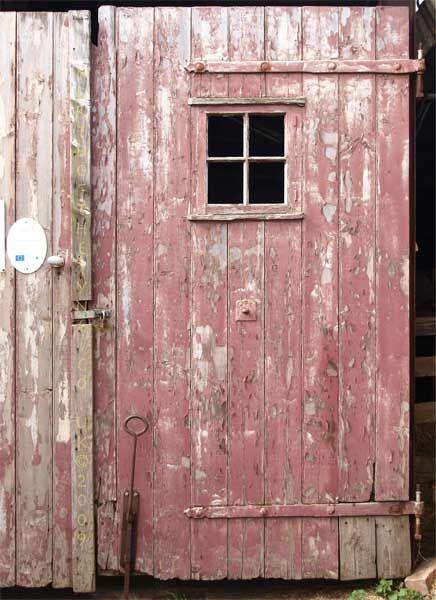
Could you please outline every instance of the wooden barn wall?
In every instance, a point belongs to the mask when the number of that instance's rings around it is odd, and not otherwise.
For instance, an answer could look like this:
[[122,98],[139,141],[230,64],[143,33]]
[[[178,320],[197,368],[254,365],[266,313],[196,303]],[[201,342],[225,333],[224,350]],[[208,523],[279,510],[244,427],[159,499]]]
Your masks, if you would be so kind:
[[[160,578],[202,579],[267,577],[352,579],[403,574],[410,563],[408,517],[266,519],[190,520],[182,512],[191,505],[214,503],[319,503],[409,499],[409,418],[409,79],[407,75],[187,74],[184,65],[197,60],[396,58],[408,56],[408,10],[404,7],[243,7],[113,8],[99,9],[99,44],[92,48],[92,134],[93,306],[114,311],[106,326],[94,328],[94,442],[98,569],[118,571],[122,496],[127,483],[131,445],[121,426],[133,411],[146,416],[152,428],[138,443],[136,487],[142,492],[136,569]],[[69,399],[69,279],[44,267],[34,275],[16,274],[9,265],[0,280],[0,586],[71,586],[71,485]],[[0,22],[0,195],[6,202],[8,225],[21,216],[35,216],[46,229],[50,251],[65,245],[69,229],[68,17],[63,13],[4,13]],[[298,198],[306,219],[288,232],[282,223],[190,224],[187,219],[196,182],[192,133],[194,129],[188,95],[247,96],[304,95],[302,144]],[[217,298],[228,298],[248,271],[255,274],[253,284],[265,300],[265,346],[258,349],[255,335],[248,341],[256,359],[250,422],[241,424],[248,399],[238,386],[247,361],[231,329],[228,303],[220,301],[206,329],[203,316],[210,298],[202,296],[200,282],[209,276]],[[200,405],[198,386],[223,390],[219,405]],[[279,243],[299,257],[292,265],[274,261],[274,246]],[[195,327],[194,347],[209,344],[208,365],[201,365],[190,344]],[[276,362],[273,333],[282,327],[293,332],[280,336],[278,352],[288,360]],[[220,361],[219,346],[230,345],[235,361]],[[244,428],[261,432],[255,443],[237,434]],[[267,308],[278,297],[283,317]],[[246,264],[234,257],[256,247]],[[208,438],[196,435],[208,425]]]

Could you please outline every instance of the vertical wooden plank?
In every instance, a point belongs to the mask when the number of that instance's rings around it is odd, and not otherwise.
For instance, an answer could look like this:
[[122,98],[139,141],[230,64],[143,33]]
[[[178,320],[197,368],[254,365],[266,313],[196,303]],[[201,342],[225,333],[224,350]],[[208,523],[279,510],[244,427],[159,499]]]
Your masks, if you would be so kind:
[[[301,326],[301,223],[276,223],[266,222],[265,227],[265,504],[301,502]],[[301,579],[301,519],[268,519],[265,523],[265,578],[275,577],[289,579]],[[266,7],[265,12],[265,60],[297,60],[301,58],[301,7]],[[301,210],[301,135],[302,111],[298,110],[286,120],[286,153],[288,157],[287,177],[294,183],[288,202],[296,210]],[[289,74],[266,74],[266,96],[283,95],[300,95],[302,88],[302,76]]]
[[[16,274],[16,342],[17,346],[16,381],[16,474],[17,496],[16,529],[17,559],[17,584],[23,586],[46,586],[52,579],[52,398],[52,269],[45,265],[33,274]],[[42,224],[48,239],[48,252],[51,253],[52,203],[52,78],[53,19],[51,13],[19,13],[17,27],[17,133],[16,156],[16,218],[30,217]]]
[[72,252],[72,301],[84,301],[92,299],[91,272],[91,228],[90,159],[90,25],[89,14],[85,11],[70,11],[70,97],[71,135],[72,140],[70,157],[72,178],[71,194],[73,243]]
[[[227,486],[228,419],[227,350],[227,225],[205,224],[192,224],[191,234],[192,238],[191,253],[192,336],[191,445],[191,504],[209,505],[216,502],[224,505],[228,503]],[[196,579],[218,579],[227,577],[227,520],[193,519],[191,523],[191,578]],[[226,60],[228,56],[228,7],[192,7],[192,55],[202,60]],[[193,189],[191,210],[204,211],[203,204],[206,167],[195,162],[206,156],[206,115],[192,108],[191,117],[192,125]],[[191,95],[204,95],[219,94],[218,85],[210,79],[199,83],[194,79],[191,88]],[[228,79],[226,75],[226,95],[228,92]]]
[[[375,441],[375,183],[375,76],[355,75],[341,75],[339,83],[339,183],[340,187],[339,206],[339,481],[338,499],[347,502],[363,502],[371,499],[374,481]],[[339,519],[340,553],[340,579],[372,578],[376,576],[375,563],[375,520],[371,518]],[[375,8],[345,7],[340,9],[339,27],[340,55],[341,59],[375,59]]]
[[94,359],[93,376],[95,457],[95,483],[97,507],[97,564],[102,570],[117,569],[118,557],[115,551],[115,517],[117,494],[116,467],[116,254],[116,59],[115,32],[115,7],[100,7],[98,15],[99,23],[98,44],[91,47],[91,97],[92,101],[91,122],[91,155],[92,211],[93,301],[96,307],[111,309],[111,317],[104,326],[94,328]]
[[67,267],[53,272],[53,361],[53,527],[52,531],[53,545],[53,587],[69,588],[72,584],[71,567],[72,548],[71,515],[71,449],[70,426],[70,406],[71,296],[70,270],[71,258],[70,164],[69,69],[69,21],[67,13],[53,13],[54,38],[53,91],[53,252],[64,256]]
[[[229,46],[228,50],[229,56],[229,60],[242,61],[261,60],[265,57],[264,30],[264,7],[259,6],[257,7],[229,7]],[[262,96],[265,88],[265,76],[262,74],[243,74],[229,76],[229,96],[234,97],[252,97]]]
[[[229,504],[264,504],[264,301],[264,222],[242,222],[229,224],[228,241],[229,265],[228,285],[229,321],[228,327],[229,380]],[[264,576],[264,523],[260,519],[231,519],[229,523],[229,577],[247,579]],[[237,302],[252,298],[257,304],[256,320],[238,320]]]
[[[191,419],[192,441],[191,459],[192,463],[192,503],[197,506],[227,504],[227,404],[228,400],[227,383],[227,224],[194,223],[192,227],[192,392]],[[192,519],[192,578],[219,579],[227,576],[227,520]]]
[[[306,216],[303,225],[303,350],[304,403],[303,408],[303,503],[333,502],[337,494],[338,371],[338,181],[337,172],[338,150],[338,77],[304,74],[303,90],[307,99],[304,138],[304,210]],[[303,577],[338,577],[337,530],[337,519],[303,519]],[[304,7],[303,12],[303,59],[338,58],[338,9],[334,7]]]
[[[6,260],[6,270],[0,273],[0,353],[2,359],[2,367],[0,371],[0,552],[0,587],[14,586],[15,582],[15,378],[14,374],[15,354],[15,273],[10,263]],[[0,198],[4,201],[5,223],[7,228],[15,221],[15,129],[16,125],[15,108],[16,48],[16,12],[3,13],[0,23],[0,38],[2,42],[2,51],[0,55],[0,143]]]
[[161,578],[190,578],[190,524],[183,512],[190,502],[190,435],[189,431],[190,361],[190,304],[189,299],[190,279],[190,243],[189,224],[186,218],[189,210],[190,188],[190,139],[188,98],[190,82],[184,67],[190,56],[191,8],[155,8],[155,11],[155,174],[156,183],[155,202],[155,305],[154,320],[157,327],[155,339],[155,404],[154,408],[155,430],[154,434],[155,452],[154,479],[154,537],[155,541],[154,576]]
[[338,579],[338,557],[339,553],[338,540],[338,518],[305,518],[302,525],[303,535],[302,564],[302,569],[303,577],[307,579],[321,578],[324,579]]
[[[376,440],[377,448],[375,494],[376,500],[400,500],[409,498],[409,334],[409,88],[409,76],[378,75],[376,79],[377,91],[377,206],[376,225],[377,261],[376,294],[377,301],[376,336],[377,377],[376,387]],[[408,57],[408,7],[377,7],[377,58]]]
[[[72,329],[71,417],[72,459],[72,525],[73,529],[72,566],[73,591],[88,592],[95,590],[94,500],[93,475],[93,407],[92,384],[92,325],[75,325]],[[70,102],[70,115],[71,121],[70,188],[72,216],[72,301],[91,299],[91,272],[90,223],[91,191],[90,152],[90,17],[88,11],[69,11]]]
[[[339,90],[340,113],[339,118],[340,144],[339,166],[340,170],[339,237],[339,483],[339,500],[349,502],[362,502],[370,500],[373,486],[375,443],[375,197],[375,80],[373,75],[340,75]],[[342,59],[375,59],[375,12],[374,8],[346,7],[340,10],[340,46]]]
[[118,117],[117,140],[117,348],[117,441],[118,485],[118,543],[121,535],[120,523],[123,493],[128,486],[130,471],[124,467],[131,461],[132,441],[123,428],[124,420],[133,413],[144,417],[150,422],[150,432],[139,439],[136,461],[135,486],[140,493],[140,514],[137,531],[136,570],[152,574],[153,570],[153,502],[152,491],[153,451],[151,429],[152,424],[153,370],[153,203],[154,184],[153,175],[153,8],[119,8],[117,12],[118,58],[117,111]]
[[[265,500],[264,483],[264,343],[264,313],[265,307],[264,284],[264,223],[241,222],[229,224],[228,239],[229,265],[228,315],[229,347],[229,455],[228,461],[229,481],[229,504],[263,504]],[[228,523],[228,577],[246,579],[264,576],[264,523],[254,519],[234,519]],[[264,58],[264,7],[229,7],[229,60],[258,60]],[[265,75],[245,75],[231,75],[229,81],[229,95],[234,96],[261,97],[265,88]],[[257,321],[236,321],[236,301],[252,297],[259,303]]]
[[[191,62],[214,60],[226,60],[228,56],[228,7],[213,7],[203,6],[192,8],[191,55]],[[228,96],[228,75],[204,73],[192,76],[191,95],[202,97]]]
[[339,544],[340,566],[340,580],[373,579],[377,577],[376,556],[375,519],[371,517],[355,517],[351,518],[339,518]]
[[410,574],[411,566],[411,550],[409,520],[408,516],[400,517],[377,517],[376,522],[377,569],[377,577],[386,579],[393,578],[403,578]]
[[72,325],[72,377],[71,398],[72,471],[72,517],[73,539],[72,575],[74,592],[95,592],[95,564],[94,519],[93,466],[93,417],[92,394],[92,332],[93,326],[90,324]]

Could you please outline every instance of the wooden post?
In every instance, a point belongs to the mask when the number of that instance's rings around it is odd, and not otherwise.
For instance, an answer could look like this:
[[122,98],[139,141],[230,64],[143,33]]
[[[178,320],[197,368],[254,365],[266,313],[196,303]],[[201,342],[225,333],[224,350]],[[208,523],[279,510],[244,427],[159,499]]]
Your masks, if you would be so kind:
[[72,387],[71,400],[72,460],[72,522],[73,536],[72,555],[73,561],[72,568],[73,588],[74,592],[90,592],[95,591],[95,566],[93,473],[93,420],[92,397],[92,324],[87,324],[73,325],[72,344]]
[[[71,148],[70,168],[71,172],[72,242],[72,309],[83,307],[92,296],[91,273],[91,235],[90,107],[90,28],[89,11],[70,11],[69,17],[70,88]],[[93,485],[93,408],[92,375],[92,324],[72,325],[71,406],[72,487],[72,579],[74,592],[95,592],[94,492]]]

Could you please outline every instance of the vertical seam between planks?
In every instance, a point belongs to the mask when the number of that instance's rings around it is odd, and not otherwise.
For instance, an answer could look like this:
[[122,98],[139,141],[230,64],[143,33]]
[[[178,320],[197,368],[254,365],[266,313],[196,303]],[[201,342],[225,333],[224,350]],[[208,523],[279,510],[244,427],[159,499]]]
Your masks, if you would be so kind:
[[114,274],[114,300],[115,304],[114,309],[115,318],[114,329],[114,363],[115,367],[114,380],[114,405],[113,409],[114,413],[115,477],[115,504],[113,532],[117,538],[111,540],[112,549],[117,549],[119,528],[119,507],[118,502],[119,498],[118,471],[118,414],[118,321],[118,311],[119,307],[118,296],[118,175],[118,84],[118,9],[113,6],[113,41],[112,39],[114,54],[114,87],[115,105],[114,109],[115,131],[115,166],[114,185],[115,189],[114,210],[115,227],[114,238],[115,247]]
[[[267,330],[266,325],[266,287],[267,283],[266,278],[266,236],[267,224],[264,220],[262,224],[263,236],[263,303],[263,323],[262,327],[263,353],[263,462],[262,466],[263,480],[263,504],[266,504],[266,478],[267,468],[266,470],[267,450],[266,435],[267,431],[266,424],[266,334]],[[263,517],[263,577],[265,577],[266,567],[266,562],[265,560],[267,548],[266,539],[266,519]],[[265,82],[266,84],[266,76],[264,73]]]
[[[375,197],[374,218],[374,304],[374,364],[375,368],[374,379],[374,396],[375,400],[374,415],[374,450],[373,454],[374,458],[373,467],[373,478],[372,487],[374,500],[377,499],[376,485],[377,475],[378,419],[378,336],[377,319],[378,297],[379,263],[378,240],[378,226],[379,184],[378,147],[378,86],[379,78],[374,74],[374,110],[375,142],[374,146],[375,164],[375,177],[376,187],[374,197]],[[375,46],[374,51],[376,61],[378,58],[378,29],[379,7],[375,8],[375,21],[374,25],[375,33]],[[377,525],[376,527],[376,550],[377,548]],[[376,565],[378,571],[377,562]]]
[[[51,378],[52,386],[51,399],[52,414],[51,433],[51,448],[52,452],[51,473],[52,504],[51,517],[52,576],[52,582],[54,579],[54,557],[53,553],[54,543],[53,539],[54,529],[54,509],[55,485],[55,437],[54,433],[55,421],[54,398],[55,400],[54,387],[54,365],[55,319],[55,297],[53,270],[50,266],[51,272],[50,276],[52,284],[51,295],[52,306],[51,315],[52,326],[51,337]],[[48,252],[53,253],[54,243],[54,238],[53,234],[54,226],[54,211],[53,209],[55,200],[54,195],[54,149],[55,143],[54,136],[55,130],[53,126],[54,120],[54,109],[56,82],[57,73],[55,67],[54,54],[55,56],[54,24],[55,20],[52,17],[52,50],[51,54],[52,58],[52,109],[51,122],[52,126],[51,133],[52,140],[51,157],[51,169],[52,173],[51,182],[51,229],[50,233],[51,243],[51,251]]]
[[[189,295],[188,299],[189,313],[188,329],[189,335],[188,347],[189,357],[188,390],[188,404],[189,448],[189,464],[190,470],[188,496],[189,498],[189,506],[192,506],[192,490],[191,486],[192,476],[192,415],[191,411],[192,403],[192,303],[192,295],[191,291],[192,287],[192,225],[190,221],[187,226],[189,247],[188,250],[188,263],[186,271],[188,278],[187,290]],[[192,124],[191,120],[192,114],[192,107],[189,107],[188,112],[189,157],[188,171],[191,175],[189,179],[188,204],[188,210],[191,211],[193,182],[192,174],[193,169],[192,150]],[[188,538],[189,576],[192,580],[192,527],[189,525]],[[190,59],[192,62],[192,50],[193,46],[192,35],[192,6],[189,9],[189,53]],[[187,88],[190,96],[192,96],[192,76],[186,75],[188,82]]]
[[154,442],[155,404],[155,376],[156,372],[155,363],[155,313],[156,281],[155,276],[156,272],[155,263],[155,183],[156,179],[155,174],[156,169],[155,150],[156,146],[155,127],[155,49],[156,45],[155,40],[155,6],[152,10],[153,23],[152,44],[152,88],[151,92],[152,102],[152,121],[153,125],[152,142],[152,223],[152,308],[151,324],[152,330],[152,376],[151,399],[151,455],[150,459],[151,473],[150,477],[151,487],[151,520],[152,524],[151,543],[151,572],[154,576],[154,537],[155,501],[155,476],[155,446]]
[[153,34],[152,63],[153,64],[152,89],[151,95],[153,104],[152,111],[153,130],[152,135],[152,144],[153,150],[152,155],[153,159],[152,170],[153,184],[152,191],[152,213],[153,217],[152,230],[152,267],[153,273],[152,296],[152,376],[151,420],[151,444],[153,460],[152,461],[150,477],[151,483],[151,496],[152,550],[151,573],[153,577],[155,572],[154,551],[155,525],[155,466],[154,459],[155,437],[155,409],[156,383],[155,379],[156,367],[155,338],[155,322],[156,318],[155,311],[156,285],[155,275],[156,271],[155,234],[155,186],[154,186],[156,170],[155,150],[156,144],[155,109],[156,102],[155,97],[155,48],[156,42],[155,37],[156,33],[155,28],[155,7],[152,8],[153,20]]
[[[342,83],[342,79],[337,73],[336,77],[337,83],[336,95],[337,99],[337,112],[336,116],[337,136],[337,150],[336,159],[337,185],[336,193],[337,203],[337,223],[336,234],[337,256],[337,269],[336,282],[337,286],[336,297],[336,312],[337,334],[336,348],[337,350],[337,362],[336,366],[337,378],[336,409],[336,477],[335,501],[338,502],[339,490],[339,476],[340,472],[339,449],[340,399],[340,345],[339,341],[340,337],[340,316],[339,312],[340,304],[340,205],[341,178],[340,173],[340,91]],[[339,6],[335,9],[337,25],[337,55],[340,60],[341,57],[340,32],[340,19]],[[339,551],[339,519],[337,519],[337,529],[338,543],[337,547]],[[337,555],[338,561],[338,577],[339,575],[339,558]]]
[[[16,392],[17,388],[17,338],[16,315],[17,285],[17,276],[14,268],[13,273],[13,337],[14,343],[12,363],[14,365],[13,386],[13,390],[14,424],[13,428],[14,432],[14,541],[15,545],[14,552],[14,584],[16,584],[17,578],[17,486],[17,396]],[[18,85],[18,16],[15,12],[15,66],[14,111],[14,204],[12,214],[15,222],[17,210],[16,206],[17,194],[17,133],[18,129],[17,122],[18,95],[17,91]]]
[[[188,289],[189,296],[188,300],[189,308],[189,399],[188,410],[189,434],[189,507],[193,506],[192,464],[193,460],[192,425],[193,420],[192,411],[193,403],[192,399],[193,395],[192,376],[192,354],[193,332],[193,291],[192,287],[193,283],[192,246],[192,223],[189,221],[189,247],[188,268],[187,270],[189,274]],[[192,129],[193,125],[192,112],[192,108],[189,106],[189,117],[188,117],[190,141],[189,148],[189,159],[190,163],[188,171],[191,175],[189,198],[189,212],[192,212],[192,175],[193,171],[192,148]],[[193,538],[192,531],[194,526],[191,519],[189,527],[189,577],[192,581],[192,542]],[[190,27],[189,31],[190,45],[190,60],[193,61],[193,33],[192,6],[190,9]],[[190,96],[192,96],[192,78],[190,75],[188,87]],[[197,190],[197,177],[195,177],[195,186]]]

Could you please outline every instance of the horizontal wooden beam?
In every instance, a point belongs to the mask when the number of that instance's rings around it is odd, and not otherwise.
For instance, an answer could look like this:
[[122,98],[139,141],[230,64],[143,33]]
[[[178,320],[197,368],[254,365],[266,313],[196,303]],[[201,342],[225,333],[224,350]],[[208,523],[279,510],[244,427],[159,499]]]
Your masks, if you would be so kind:
[[416,336],[436,336],[436,316],[423,316],[421,317],[416,317],[415,326],[416,331],[415,332]]
[[415,378],[432,377],[436,377],[436,356],[421,356],[415,358]]
[[397,59],[375,60],[324,60],[278,61],[199,61],[189,64],[185,67],[188,72],[197,73],[269,73],[333,73],[355,73],[394,74],[421,73],[425,71],[425,63],[423,59],[410,59],[401,58]]
[[210,214],[191,214],[188,216],[188,220],[193,221],[215,221],[228,222],[245,220],[262,221],[293,220],[300,220],[304,219],[304,213],[265,213],[241,212],[242,213]]
[[[414,425],[416,426],[429,423],[436,423],[436,402],[426,402],[416,403],[414,407]],[[433,435],[436,433],[434,431]]]
[[278,518],[282,517],[293,518],[313,517],[315,518],[336,517],[377,516],[396,516],[421,514],[423,510],[423,503],[411,501],[388,501],[386,502],[344,503],[332,504],[304,504],[282,505],[249,505],[192,507],[185,510],[185,515],[195,519],[206,518],[210,519],[225,518]]
[[188,105],[267,105],[291,105],[304,106],[306,101],[305,97],[268,97],[256,98],[218,97],[192,97],[188,99]]

